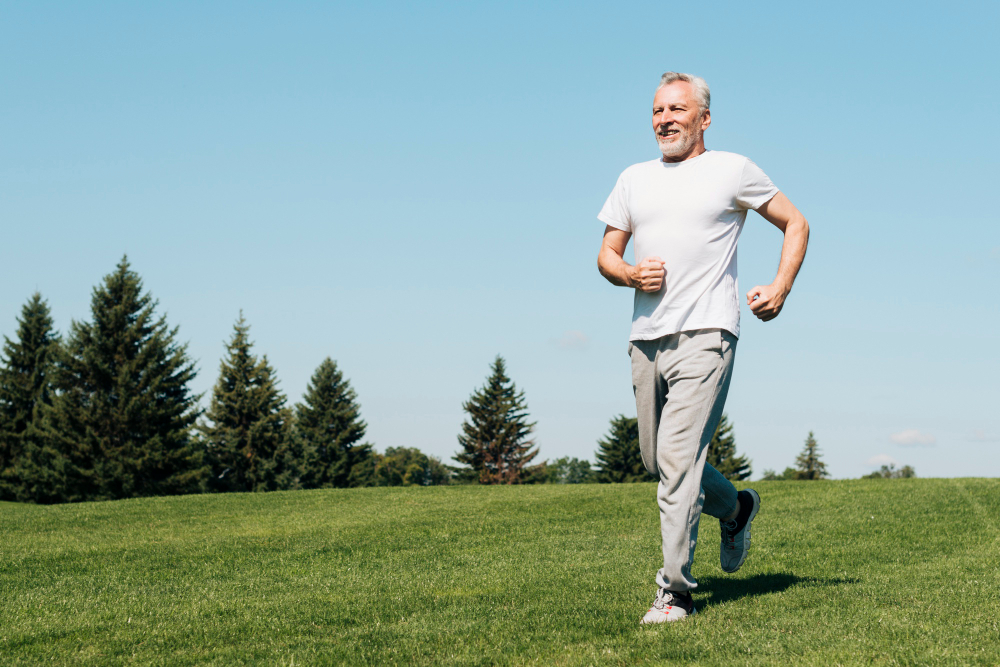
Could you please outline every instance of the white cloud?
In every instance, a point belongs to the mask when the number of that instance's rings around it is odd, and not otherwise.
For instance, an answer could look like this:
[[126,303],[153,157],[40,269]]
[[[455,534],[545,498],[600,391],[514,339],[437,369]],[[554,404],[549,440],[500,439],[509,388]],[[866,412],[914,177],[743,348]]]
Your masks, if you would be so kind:
[[899,463],[893,458],[886,454],[879,454],[868,459],[867,464],[874,467],[879,467],[886,465],[896,466]]
[[1000,442],[1000,436],[987,433],[984,429],[975,429],[968,437],[967,439],[974,442]]
[[582,349],[587,347],[589,343],[589,338],[583,332],[576,330],[569,330],[563,333],[561,337],[552,341],[558,347],[564,349]]
[[908,429],[892,434],[889,438],[891,442],[903,446],[933,446],[936,442],[936,438],[931,434],[922,432],[917,429]]

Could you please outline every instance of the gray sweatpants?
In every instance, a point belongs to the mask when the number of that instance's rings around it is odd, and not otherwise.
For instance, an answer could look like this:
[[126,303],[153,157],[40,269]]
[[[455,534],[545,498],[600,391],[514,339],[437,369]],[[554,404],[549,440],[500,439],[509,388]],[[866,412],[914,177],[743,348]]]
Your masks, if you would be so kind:
[[664,565],[655,578],[658,585],[674,591],[688,591],[698,586],[690,572],[695,550],[701,512],[720,518],[727,516],[735,509],[737,492],[733,484],[706,461],[708,446],[722,414],[730,382],[737,339],[728,330],[704,329],[677,333],[648,341],[634,341],[629,345],[642,457],[647,469],[659,478],[657,497],[660,514]]

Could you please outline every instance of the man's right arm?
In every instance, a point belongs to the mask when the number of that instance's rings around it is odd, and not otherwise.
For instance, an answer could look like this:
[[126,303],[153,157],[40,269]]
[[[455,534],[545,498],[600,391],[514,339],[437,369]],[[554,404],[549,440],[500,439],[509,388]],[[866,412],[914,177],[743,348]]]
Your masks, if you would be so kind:
[[646,292],[656,292],[662,288],[665,273],[663,260],[658,257],[644,258],[636,267],[629,264],[622,258],[632,233],[607,225],[598,258],[598,267],[601,274],[614,285],[636,288]]

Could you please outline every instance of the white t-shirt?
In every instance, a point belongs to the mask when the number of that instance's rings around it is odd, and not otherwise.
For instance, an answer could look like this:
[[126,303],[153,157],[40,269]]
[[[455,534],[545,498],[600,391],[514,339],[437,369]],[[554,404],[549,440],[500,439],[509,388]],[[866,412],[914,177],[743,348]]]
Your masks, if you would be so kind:
[[760,208],[779,191],[760,168],[745,156],[721,151],[707,151],[691,159],[675,163],[654,160],[633,165],[622,173],[598,216],[605,224],[633,234],[636,263],[655,255],[665,261],[665,286],[657,292],[649,293],[636,289],[630,340],[651,340],[677,332],[718,327],[739,336],[740,303],[737,282],[737,244],[748,210]]

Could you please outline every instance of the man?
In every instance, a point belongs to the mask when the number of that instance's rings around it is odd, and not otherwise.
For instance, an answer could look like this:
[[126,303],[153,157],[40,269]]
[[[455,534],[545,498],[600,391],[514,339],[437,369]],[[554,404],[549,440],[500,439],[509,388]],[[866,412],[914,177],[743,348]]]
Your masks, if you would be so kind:
[[[706,150],[703,135],[711,123],[709,87],[701,77],[667,71],[654,96],[652,126],[663,158],[634,165],[623,171],[598,217],[606,226],[598,261],[599,270],[612,284],[635,288],[633,320],[629,346],[642,456],[646,468],[659,479],[657,490],[664,562],[655,579],[659,589],[642,623],[674,621],[695,613],[691,592],[697,584],[690,574],[701,512],[720,519],[722,538],[720,557],[723,570],[732,573],[741,567],[751,542],[751,524],[760,506],[760,497],[751,488],[740,492],[706,461],[708,446],[721,416],[730,382],[739,331],[736,247],[748,209],[755,210],[784,233],[780,264],[773,284],[755,287],[745,296],[753,314],[764,322],[774,319],[781,311],[805,255],[810,227],[804,217],[753,162],[737,154]],[[635,235],[635,267],[622,260],[628,242]]]

